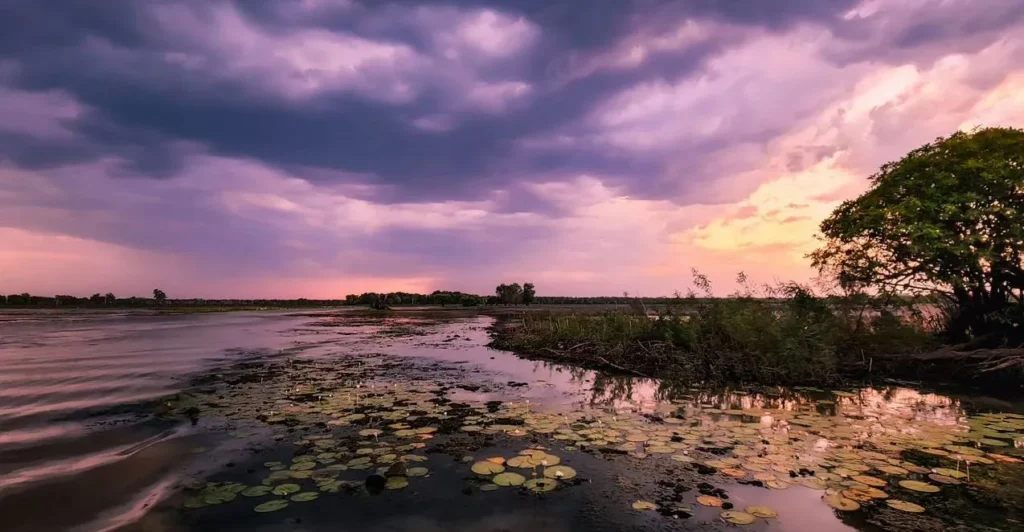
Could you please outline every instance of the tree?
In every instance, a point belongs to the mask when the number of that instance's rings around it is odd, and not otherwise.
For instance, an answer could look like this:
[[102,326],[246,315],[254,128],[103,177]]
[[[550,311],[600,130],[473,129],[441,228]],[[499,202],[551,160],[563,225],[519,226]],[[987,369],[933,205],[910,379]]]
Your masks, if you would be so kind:
[[871,188],[859,198],[842,203],[821,225],[824,245],[810,255],[819,272],[838,281],[846,290],[874,290],[882,294],[939,294],[951,308],[947,331],[955,341],[984,337],[1006,340],[1024,335],[1024,318],[1022,252],[1024,248],[1024,130],[991,127],[970,132],[957,132],[916,149],[897,162],[886,163],[870,180]]
[[527,305],[530,305],[535,300],[536,294],[534,284],[528,282],[524,284],[522,290],[522,302]]
[[153,289],[153,297],[157,305],[162,305],[166,301],[167,297],[165,292],[159,289]]
[[110,292],[109,292],[105,294],[104,299],[104,303],[108,305],[112,305],[116,303],[116,298],[114,294]]
[[510,284],[512,285],[503,284],[496,286],[496,294],[503,304],[517,304],[522,301],[523,293],[523,288],[517,283]]
[[386,310],[390,307],[388,307],[387,295],[382,293],[379,294],[375,293],[371,293],[369,304],[371,309],[378,310]]
[[103,300],[103,299],[100,293],[96,293],[91,296],[90,295],[89,301],[90,303],[96,305],[100,304]]

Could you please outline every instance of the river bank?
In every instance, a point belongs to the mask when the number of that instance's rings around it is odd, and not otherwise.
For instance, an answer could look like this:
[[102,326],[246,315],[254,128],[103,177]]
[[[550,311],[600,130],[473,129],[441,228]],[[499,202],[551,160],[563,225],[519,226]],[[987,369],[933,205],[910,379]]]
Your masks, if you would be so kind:
[[[848,333],[853,340],[828,338],[834,331],[813,332],[803,339],[796,337],[816,325],[812,320],[792,336],[785,326],[771,323],[759,331],[748,324],[739,324],[740,333],[723,332],[719,326],[708,332],[676,318],[655,318],[615,312],[576,314],[524,314],[499,316],[492,328],[492,347],[512,351],[522,356],[645,377],[697,384],[737,384],[861,386],[877,382],[912,381],[919,384],[975,387],[1007,395],[1024,395],[1024,349],[985,349],[963,350],[941,345],[932,335],[894,326],[887,330]],[[744,318],[733,316],[734,323]]]

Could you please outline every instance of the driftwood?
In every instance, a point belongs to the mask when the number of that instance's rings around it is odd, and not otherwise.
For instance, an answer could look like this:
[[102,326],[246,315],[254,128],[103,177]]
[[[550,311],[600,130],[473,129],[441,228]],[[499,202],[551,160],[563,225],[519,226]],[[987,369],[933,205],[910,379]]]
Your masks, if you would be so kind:
[[887,364],[886,372],[895,376],[911,376],[918,379],[970,383],[990,382],[1011,383],[1024,381],[1024,348],[1005,348],[958,350],[956,346],[947,346],[933,351],[915,354],[877,356],[875,362]]
[[[596,361],[599,365],[607,367],[626,373],[645,378],[652,378],[641,372],[615,364],[600,356],[594,355],[591,360]],[[555,359],[581,361],[579,357],[573,355],[567,352],[586,344],[580,344],[565,351],[556,350],[551,348],[541,348],[540,351],[551,353]]]

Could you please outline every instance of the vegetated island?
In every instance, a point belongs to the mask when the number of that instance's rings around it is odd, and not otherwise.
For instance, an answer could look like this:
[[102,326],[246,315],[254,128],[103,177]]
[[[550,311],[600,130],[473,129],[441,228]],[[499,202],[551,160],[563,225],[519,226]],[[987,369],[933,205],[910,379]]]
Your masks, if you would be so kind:
[[671,297],[538,297],[533,283],[500,284],[490,296],[439,290],[427,295],[401,292],[352,294],[343,299],[249,300],[171,299],[159,288],[149,297],[117,298],[111,293],[83,298],[64,295],[44,297],[21,294],[0,296],[0,308],[121,309],[141,308],[163,313],[272,309],[353,308],[385,313],[404,310],[459,309],[498,315],[491,345],[524,355],[650,377],[703,383],[792,384],[838,385],[871,379],[892,378],[983,384],[1008,393],[1024,391],[1024,131],[1008,128],[988,128],[941,137],[888,164],[870,178],[871,188],[858,198],[844,202],[821,224],[822,246],[807,257],[820,274],[813,286],[791,283],[752,287],[744,273],[738,273],[736,290],[729,297],[715,297],[708,277],[692,270],[692,288]]

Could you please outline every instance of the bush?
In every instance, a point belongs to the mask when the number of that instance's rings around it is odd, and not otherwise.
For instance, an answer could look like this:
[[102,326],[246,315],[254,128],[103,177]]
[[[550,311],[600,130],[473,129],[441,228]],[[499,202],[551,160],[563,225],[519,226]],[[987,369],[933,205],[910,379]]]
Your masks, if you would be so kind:
[[[810,289],[792,283],[765,289],[761,294],[746,290],[729,298],[680,298],[657,316],[617,311],[598,313],[524,313],[521,324],[499,333],[495,346],[579,362],[617,367],[646,375],[704,381],[754,381],[764,383],[836,382],[845,367],[863,362],[865,354],[915,352],[933,345],[934,337],[928,329],[890,308],[869,312],[851,312],[851,301],[816,296]],[[869,298],[861,301],[876,304]]]

